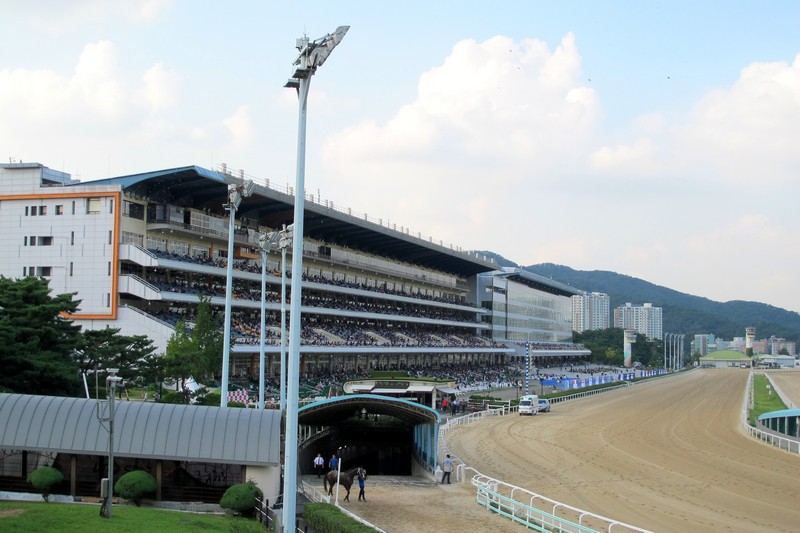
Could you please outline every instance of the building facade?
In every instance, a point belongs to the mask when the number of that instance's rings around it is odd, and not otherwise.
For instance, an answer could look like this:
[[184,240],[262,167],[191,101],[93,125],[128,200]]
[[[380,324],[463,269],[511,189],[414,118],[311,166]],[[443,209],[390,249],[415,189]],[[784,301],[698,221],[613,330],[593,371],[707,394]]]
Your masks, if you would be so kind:
[[580,333],[584,331],[606,329],[610,328],[610,299],[608,295],[604,293],[592,292],[586,292],[572,296],[572,316],[573,330]]
[[[224,318],[229,219],[226,209],[229,185],[242,184],[243,177],[196,167],[184,167],[82,183],[37,163],[0,164],[0,273],[6,277],[41,276],[47,279],[54,294],[74,293],[81,306],[71,318],[85,329],[118,328],[126,335],[147,335],[162,352],[180,319],[190,323],[201,298],[208,299],[219,319]],[[442,245],[402,227],[386,225],[309,197],[304,221],[301,356],[301,372],[391,368],[452,364],[497,364],[516,351],[498,340],[540,339],[563,340],[570,338],[569,296],[555,297],[521,283],[510,283],[503,309],[478,304],[478,275],[496,270],[496,264],[479,256]],[[258,237],[293,222],[293,191],[274,189],[266,181],[241,203],[234,222],[234,284],[231,302],[231,378],[245,378],[257,374],[260,328],[262,265]],[[267,376],[275,375],[279,369],[282,279],[280,251],[267,254],[265,283]],[[287,272],[292,263],[290,248],[285,261]],[[501,320],[491,317],[494,311],[506,313]],[[537,310],[535,316],[526,316],[525,307]],[[287,308],[292,295],[286,282]]]
[[662,308],[658,307],[653,307],[652,303],[646,303],[641,306],[635,306],[630,303],[627,303],[614,309],[614,328],[634,329],[638,332],[644,334],[649,340],[662,339],[663,325]]

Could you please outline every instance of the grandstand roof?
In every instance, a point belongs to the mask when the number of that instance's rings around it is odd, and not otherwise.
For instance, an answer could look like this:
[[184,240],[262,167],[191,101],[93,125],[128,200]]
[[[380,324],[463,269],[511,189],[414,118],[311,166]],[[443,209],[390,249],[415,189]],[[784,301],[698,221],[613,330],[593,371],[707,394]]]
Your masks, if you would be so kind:
[[585,292],[568,285],[540,275],[533,273],[522,268],[512,267],[503,267],[495,274],[506,277],[512,280],[523,284],[535,289],[563,296],[583,295]]
[[[278,465],[280,458],[280,411],[192,406],[147,402],[115,401],[114,432],[115,456],[125,457],[248,465]],[[0,393],[0,448],[47,451],[88,455],[108,455],[107,423],[103,425],[98,419],[98,401],[85,399]]]
[[[344,212],[330,205],[307,201],[305,205],[304,232],[306,237],[465,277],[496,269],[498,265],[479,256],[457,251],[410,234],[392,229],[359,216]],[[227,184],[242,183],[239,179],[229,175],[195,166],[186,166],[94,181],[82,184],[112,185],[117,183],[127,192],[161,203],[207,210],[219,216],[227,216],[223,206],[227,201]],[[272,228],[278,228],[293,223],[294,195],[258,183],[252,196],[244,199],[237,213],[237,218],[247,218]]]

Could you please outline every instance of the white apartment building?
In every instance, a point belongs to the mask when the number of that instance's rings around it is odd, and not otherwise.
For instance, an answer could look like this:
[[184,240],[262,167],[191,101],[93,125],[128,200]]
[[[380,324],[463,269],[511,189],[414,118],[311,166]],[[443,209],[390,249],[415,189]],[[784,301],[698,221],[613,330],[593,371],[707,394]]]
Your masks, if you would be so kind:
[[580,333],[584,331],[606,329],[610,328],[610,299],[608,295],[604,293],[594,292],[586,293],[572,296],[572,316],[573,330]]
[[627,303],[614,309],[614,328],[633,329],[643,334],[650,340],[657,339],[662,339],[663,325],[662,308],[658,307],[653,307],[652,303],[646,303],[641,306],[635,306],[630,303]]

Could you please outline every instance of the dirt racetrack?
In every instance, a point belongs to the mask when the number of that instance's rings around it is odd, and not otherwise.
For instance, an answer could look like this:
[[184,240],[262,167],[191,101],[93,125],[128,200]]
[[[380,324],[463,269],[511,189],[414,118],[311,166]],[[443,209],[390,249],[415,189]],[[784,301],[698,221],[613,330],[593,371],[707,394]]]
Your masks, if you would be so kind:
[[[703,369],[579,400],[554,405],[552,412],[533,417],[501,416],[452,430],[447,443],[458,457],[481,472],[557,500],[646,529],[661,532],[705,532],[800,531],[800,458],[751,439],[739,429],[748,370],[741,369]],[[354,501],[344,505],[390,533],[441,531],[466,533],[488,531],[495,533],[526,531],[523,527],[489,513],[475,503],[475,492],[470,483],[446,486],[428,482],[419,486],[386,484],[377,479],[367,487],[368,503]]]

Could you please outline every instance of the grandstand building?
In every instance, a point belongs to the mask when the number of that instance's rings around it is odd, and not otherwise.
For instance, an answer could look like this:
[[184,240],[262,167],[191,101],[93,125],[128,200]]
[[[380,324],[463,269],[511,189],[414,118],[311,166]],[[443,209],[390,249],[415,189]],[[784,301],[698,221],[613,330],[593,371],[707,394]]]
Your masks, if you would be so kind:
[[[310,196],[306,199],[302,295],[301,372],[419,367],[443,364],[500,364],[521,349],[513,344],[535,342],[569,345],[571,338],[571,296],[578,293],[566,285],[517,269],[496,270],[496,264],[476,254],[445,246],[403,227],[391,226]],[[31,275],[47,277],[53,294],[74,292],[81,303],[73,321],[87,329],[119,328],[124,335],[147,335],[162,352],[179,319],[190,321],[201,297],[207,297],[222,320],[225,297],[228,227],[228,184],[241,185],[244,175],[189,166],[82,183],[37,163],[0,164],[0,224],[5,230],[0,238],[0,275],[12,278]],[[293,188],[276,189],[266,181],[237,208],[234,229],[231,376],[243,378],[257,374],[261,297],[261,254],[257,245],[259,236],[293,222]],[[281,252],[273,252],[267,258],[267,375],[278,373],[280,346]],[[286,268],[291,267],[291,249],[287,251]]]

